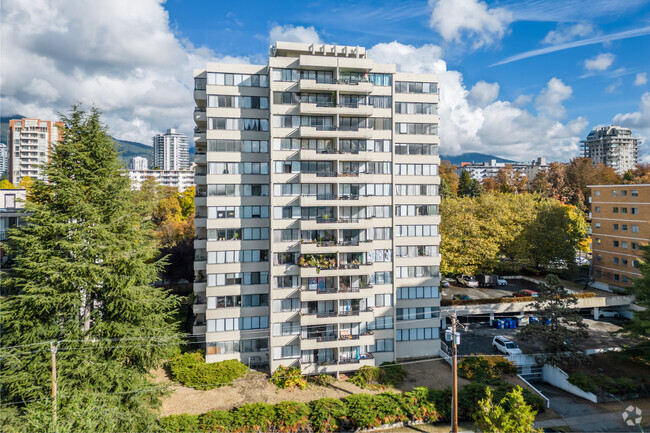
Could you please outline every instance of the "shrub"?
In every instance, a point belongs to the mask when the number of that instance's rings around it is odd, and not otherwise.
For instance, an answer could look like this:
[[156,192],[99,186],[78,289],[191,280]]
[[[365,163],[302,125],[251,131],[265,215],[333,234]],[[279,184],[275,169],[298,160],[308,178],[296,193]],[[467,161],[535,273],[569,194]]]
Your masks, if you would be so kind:
[[372,387],[379,387],[380,383],[380,379],[381,371],[379,367],[371,366],[363,366],[356,371],[348,380],[350,382],[361,388]]
[[323,398],[313,401],[309,405],[311,410],[310,421],[312,428],[319,433],[332,431],[336,431],[339,429],[341,422],[347,415],[347,405],[340,400],[333,398]]
[[309,408],[306,404],[292,401],[284,401],[275,405],[275,413],[274,424],[277,430],[281,432],[296,432],[309,430],[309,418],[310,412]]
[[304,390],[307,386],[307,379],[302,374],[299,368],[295,367],[285,367],[281,365],[272,375],[271,382],[272,383],[279,388],[284,389],[296,387]]
[[214,410],[208,412],[202,416],[199,421],[199,427],[201,431],[215,433],[230,432],[233,418],[230,411]]
[[458,367],[459,376],[475,381],[488,383],[500,378],[505,374],[517,374],[516,365],[505,358],[500,356],[487,357],[483,356],[472,357],[464,358]]
[[404,380],[406,376],[406,372],[403,367],[399,364],[395,362],[383,362],[380,367],[383,371],[384,375],[382,378],[383,384],[394,386],[399,386]]
[[445,389],[441,390],[432,389],[428,389],[427,400],[433,404],[438,410],[439,416],[441,421],[449,421],[451,417],[450,409],[451,407],[451,398],[452,394],[450,386]]
[[406,413],[403,408],[401,394],[397,394],[390,392],[383,393],[373,396],[373,404],[377,418],[379,419],[380,424],[386,424],[408,420]]
[[244,376],[248,370],[247,366],[236,360],[229,360],[213,363],[206,363],[201,352],[193,352],[179,355],[175,357],[168,363],[174,380],[179,382],[186,386],[200,390],[207,390],[217,388],[228,384],[232,384],[234,380]]
[[334,383],[337,380],[332,375],[326,374],[318,374],[320,375],[313,376],[312,379],[316,384],[323,386],[328,386]]
[[594,380],[593,381],[593,376],[586,375],[581,373],[574,373],[576,374],[571,374],[568,378],[569,383],[573,384],[582,390],[586,392],[596,392],[598,388]]
[[429,400],[429,390],[425,387],[417,387],[412,390],[401,395],[401,404],[406,416],[415,421],[427,421],[434,422],[441,418],[437,411],[434,403]]
[[170,415],[160,419],[159,425],[164,432],[183,433],[193,433],[197,431],[199,427],[199,419],[198,415],[183,414],[181,415]]
[[255,403],[251,404],[245,404],[232,412],[232,422],[231,426],[234,432],[251,432],[255,431],[266,432],[270,430],[272,425],[272,421],[275,417],[275,412],[273,404],[261,403]]
[[368,388],[373,389],[382,388],[387,385],[390,386],[397,386],[402,383],[406,375],[406,373],[402,366],[393,362],[383,362],[380,367],[372,366],[364,366],[357,370],[348,380],[349,381],[362,388]]
[[368,394],[356,394],[346,397],[344,401],[346,405],[348,418],[355,428],[367,429],[380,426],[382,423],[377,414],[376,408],[375,408],[373,396]]

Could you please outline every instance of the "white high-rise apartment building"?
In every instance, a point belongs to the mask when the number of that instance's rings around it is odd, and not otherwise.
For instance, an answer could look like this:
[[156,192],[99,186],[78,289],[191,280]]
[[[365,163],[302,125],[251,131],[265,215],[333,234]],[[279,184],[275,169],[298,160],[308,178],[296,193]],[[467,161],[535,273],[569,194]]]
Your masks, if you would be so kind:
[[161,170],[181,170],[189,168],[190,164],[189,158],[188,137],[183,134],[177,133],[175,129],[168,129],[165,134],[158,134],[152,138],[154,163],[154,167]]
[[59,140],[59,132],[58,127],[63,125],[59,122],[54,122],[37,119],[28,119],[14,119],[9,121],[9,181],[16,185],[26,176],[36,179],[44,180],[43,166],[49,159],[51,150]]
[[395,65],[377,64],[367,58],[363,47],[278,42],[271,49],[268,65],[207,64],[206,70],[195,70],[197,194],[196,203],[195,334],[205,333],[207,363],[234,358],[247,363],[268,363],[271,371],[282,365],[298,366],[307,374],[343,372],[404,358],[439,354],[439,188],[438,79],[436,75],[397,73]]
[[8,147],[6,143],[0,143],[0,176],[7,173],[9,165],[9,152]]
[[136,156],[132,157],[129,163],[129,169],[132,170],[148,170],[148,159],[144,157]]
[[630,170],[634,169],[638,162],[638,146],[640,140],[633,137],[630,129],[619,126],[606,126],[591,131],[585,140],[581,142],[582,157],[591,158],[593,164],[603,164],[608,167],[612,167],[618,174],[623,174]]

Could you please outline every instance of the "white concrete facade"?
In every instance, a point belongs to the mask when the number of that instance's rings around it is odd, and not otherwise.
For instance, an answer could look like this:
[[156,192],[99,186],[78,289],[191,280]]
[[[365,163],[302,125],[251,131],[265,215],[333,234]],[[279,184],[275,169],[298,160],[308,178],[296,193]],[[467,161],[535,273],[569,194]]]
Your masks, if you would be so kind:
[[593,164],[603,164],[616,170],[616,172],[622,175],[628,171],[634,169],[638,162],[638,147],[640,140],[633,137],[630,129],[619,126],[612,125],[595,129],[590,132],[585,140],[581,141],[582,157],[591,158]]
[[472,179],[475,179],[481,182],[487,178],[496,177],[500,169],[510,166],[513,170],[526,176],[530,180],[534,179],[537,174],[548,170],[548,165],[545,158],[541,157],[528,163],[521,162],[515,163],[506,163],[498,162],[494,159],[489,162],[475,163],[462,163],[458,170],[459,177],[463,171],[467,171]]
[[132,179],[132,189],[139,190],[143,182],[148,178],[153,178],[162,185],[176,188],[181,192],[194,185],[194,177],[195,173],[193,169],[183,170],[128,170],[127,174]]
[[188,137],[183,134],[177,133],[175,129],[168,129],[165,134],[158,134],[152,138],[154,168],[161,170],[181,170],[189,168],[190,164],[188,142]]
[[149,163],[147,158],[138,156],[132,157],[129,163],[129,169],[132,170],[142,171],[143,170],[148,170],[149,166],[148,168]]
[[26,176],[36,179],[45,180],[43,165],[49,161],[50,153],[59,140],[59,131],[57,126],[61,123],[35,119],[28,119],[14,119],[9,121],[9,181],[16,185]]
[[195,303],[195,334],[205,334],[207,362],[233,358],[252,363],[268,363],[271,371],[282,365],[299,366],[304,373],[339,373],[398,359],[439,354],[439,238],[438,76],[397,73],[395,65],[380,65],[366,58],[364,47],[317,45],[279,42],[272,47],[268,65],[207,64],[205,69],[195,70],[196,219]]
[[7,173],[8,172],[9,164],[9,149],[6,143],[0,143],[0,176]]

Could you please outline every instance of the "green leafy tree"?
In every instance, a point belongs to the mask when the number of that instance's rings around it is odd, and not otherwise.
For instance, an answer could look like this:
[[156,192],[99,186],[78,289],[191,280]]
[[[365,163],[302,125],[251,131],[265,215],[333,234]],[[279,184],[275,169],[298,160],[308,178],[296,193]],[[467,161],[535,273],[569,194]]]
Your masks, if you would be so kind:
[[533,340],[543,345],[544,361],[555,365],[562,366],[582,361],[585,354],[577,347],[577,343],[588,336],[588,326],[580,315],[577,306],[578,299],[564,287],[560,279],[555,274],[549,274],[544,282],[539,285],[538,296],[532,306],[542,320],[532,323],[519,329],[518,334],[525,340]]
[[473,416],[477,430],[487,433],[525,433],[538,432],[533,427],[536,412],[525,402],[521,387],[517,386],[505,395],[505,397],[498,403],[494,403],[492,388],[486,387],[486,397],[478,402],[478,410]]
[[630,289],[636,298],[636,304],[646,308],[645,309],[635,311],[632,320],[626,324],[625,330],[634,337],[641,338],[641,343],[629,349],[631,353],[640,355],[650,361],[650,343],[647,338],[650,333],[650,244],[643,246],[643,255],[639,262],[640,272],[642,276],[634,281],[634,285]]
[[440,190],[439,188],[440,195],[442,199],[450,198],[454,196],[453,192],[449,185],[445,179],[441,179],[440,184]]
[[0,179],[0,189],[15,189],[16,187],[10,182],[6,179],[2,179],[1,181]]
[[536,217],[526,228],[521,239],[524,244],[528,246],[522,254],[521,259],[529,262],[537,267],[550,265],[560,260],[568,264],[575,264],[575,254],[588,234],[588,227],[583,214],[572,205],[563,205],[553,200],[545,200],[538,204]]
[[458,187],[458,197],[462,197],[470,195],[470,188],[472,180],[468,171],[463,170],[459,178]]
[[458,166],[454,165],[451,165],[449,161],[442,160],[439,167],[439,175],[441,179],[441,184],[443,180],[451,192],[451,196],[456,196],[458,192],[459,184],[459,177],[457,173]]
[[[170,356],[178,348],[177,327],[172,318],[178,300],[152,284],[156,281],[164,263],[159,260],[155,238],[151,228],[134,205],[130,182],[121,170],[122,165],[113,141],[108,135],[96,110],[86,113],[75,106],[68,116],[62,116],[61,138],[45,168],[49,184],[35,179],[25,207],[27,213],[26,224],[10,230],[7,250],[15,263],[4,283],[7,291],[0,317],[3,353],[1,371],[3,402],[26,401],[25,426],[38,419],[48,405],[37,406],[50,395],[50,346],[41,342],[59,341],[57,361],[59,411],[76,422],[96,422],[86,431],[147,431],[155,420],[155,409],[160,393],[148,380],[148,372]],[[94,408],[88,415],[85,408]]]

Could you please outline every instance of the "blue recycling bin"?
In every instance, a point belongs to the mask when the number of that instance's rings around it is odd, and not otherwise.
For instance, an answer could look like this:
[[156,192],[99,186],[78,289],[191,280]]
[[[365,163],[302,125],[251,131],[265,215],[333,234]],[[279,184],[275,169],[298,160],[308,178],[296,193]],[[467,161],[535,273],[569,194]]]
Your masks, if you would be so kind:
[[513,319],[510,319],[511,323],[511,328],[517,328],[518,324],[517,326],[517,320]]
[[495,321],[495,327],[498,329],[502,329],[504,325],[503,326],[503,321],[499,319],[498,319],[496,320]]

